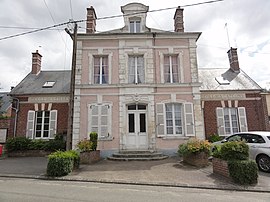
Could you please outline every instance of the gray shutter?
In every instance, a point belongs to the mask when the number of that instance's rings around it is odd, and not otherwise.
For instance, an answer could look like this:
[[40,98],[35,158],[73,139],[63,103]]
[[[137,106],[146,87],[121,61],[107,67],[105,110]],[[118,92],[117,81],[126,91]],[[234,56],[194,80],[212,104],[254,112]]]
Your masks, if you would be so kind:
[[97,105],[91,105],[90,108],[90,132],[95,132],[99,133],[99,129],[98,131],[99,127],[98,127],[99,125],[99,121],[98,116],[99,118],[98,114],[99,116],[99,106]]
[[165,132],[164,117],[164,104],[162,103],[158,103],[160,104],[156,104],[156,123],[157,137],[161,137],[165,136]]
[[238,108],[238,112],[239,124],[240,132],[247,132],[248,130],[247,124],[246,115],[245,107],[240,107]]
[[35,111],[30,110],[28,111],[27,124],[26,137],[32,139],[33,139],[34,132],[35,128],[34,127],[35,123],[34,125],[35,121]]
[[109,126],[108,128],[109,119],[108,121],[109,115],[109,106],[107,105],[103,105],[99,107],[101,108],[100,122],[100,132],[99,137],[104,137],[102,138],[108,137],[108,132]]
[[193,104],[191,103],[186,103],[184,104],[184,108],[185,112],[184,110],[185,124],[185,128],[186,136],[195,136],[194,118],[193,111]]
[[49,129],[50,127],[49,134],[49,138],[54,138],[54,136],[57,132],[57,110],[53,110],[51,111],[50,112],[50,120]]
[[224,113],[223,108],[218,107],[217,109],[216,107],[216,111],[217,123],[218,135],[225,135],[225,130],[224,117]]

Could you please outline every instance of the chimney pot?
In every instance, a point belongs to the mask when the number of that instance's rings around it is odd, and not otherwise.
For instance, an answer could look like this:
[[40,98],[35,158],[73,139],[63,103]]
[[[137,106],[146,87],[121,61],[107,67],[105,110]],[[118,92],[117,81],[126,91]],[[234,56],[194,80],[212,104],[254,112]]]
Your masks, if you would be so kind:
[[40,73],[41,69],[41,61],[42,55],[40,54],[39,53],[37,49],[36,52],[32,53],[32,69],[31,73],[36,75]]
[[184,9],[182,9],[179,5],[178,8],[176,10],[174,17],[174,22],[175,32],[184,32],[184,26],[183,13]]
[[230,68],[232,71],[236,72],[240,72],[239,62],[238,61],[237,48],[233,48],[231,47],[229,51],[227,53],[229,58]]
[[89,7],[91,8],[87,8],[87,14],[86,29],[86,33],[95,33],[96,29],[96,22],[97,16],[96,18],[95,8],[94,10],[93,6]]

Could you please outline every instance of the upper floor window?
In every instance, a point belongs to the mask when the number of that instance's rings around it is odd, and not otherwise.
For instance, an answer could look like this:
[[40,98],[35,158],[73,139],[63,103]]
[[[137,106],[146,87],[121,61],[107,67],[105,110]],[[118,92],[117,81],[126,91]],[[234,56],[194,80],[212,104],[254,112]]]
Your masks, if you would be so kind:
[[141,28],[141,22],[137,20],[133,21],[130,21],[130,33],[139,33],[141,30],[140,26]]
[[129,56],[128,64],[129,66],[128,77],[128,81],[129,83],[133,83],[137,84],[140,83],[144,83],[145,81],[144,64],[144,60],[143,56]]
[[164,79],[165,83],[174,83],[179,82],[178,67],[178,59],[177,55],[167,55],[165,56],[164,57]]
[[95,56],[94,59],[94,84],[106,84],[108,83],[109,75],[108,60],[108,56]]

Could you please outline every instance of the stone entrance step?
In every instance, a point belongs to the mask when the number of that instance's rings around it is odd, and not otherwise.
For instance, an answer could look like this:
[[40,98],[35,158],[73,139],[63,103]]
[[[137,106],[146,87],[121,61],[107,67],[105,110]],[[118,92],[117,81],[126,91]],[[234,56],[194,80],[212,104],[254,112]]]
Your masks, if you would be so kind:
[[109,160],[122,161],[145,161],[158,160],[162,160],[168,158],[168,156],[160,152],[147,150],[123,150],[116,153],[115,153],[110,157],[106,158]]

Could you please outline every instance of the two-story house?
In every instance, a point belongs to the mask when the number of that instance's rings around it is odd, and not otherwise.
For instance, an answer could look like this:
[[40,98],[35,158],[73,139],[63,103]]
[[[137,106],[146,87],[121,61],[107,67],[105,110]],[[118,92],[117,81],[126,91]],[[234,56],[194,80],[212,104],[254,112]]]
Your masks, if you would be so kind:
[[198,80],[198,70],[197,63],[196,42],[200,36],[201,32],[184,32],[183,9],[177,8],[174,17],[175,32],[170,32],[146,27],[146,18],[149,7],[139,3],[131,3],[121,7],[125,24],[122,28],[104,32],[96,33],[96,13],[93,7],[87,8],[87,33],[79,33],[77,37],[74,107],[72,144],[74,149],[79,141],[85,138],[89,138],[89,133],[95,131],[99,136],[98,146],[103,157],[120,150],[156,150],[171,154],[176,151],[179,145],[191,137],[204,138],[203,118],[201,108],[200,89],[201,85]]

